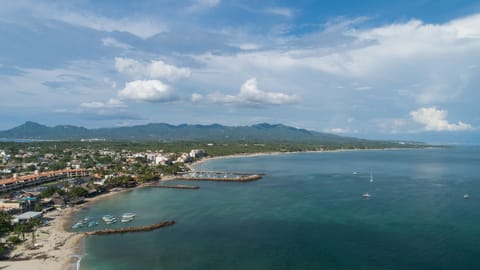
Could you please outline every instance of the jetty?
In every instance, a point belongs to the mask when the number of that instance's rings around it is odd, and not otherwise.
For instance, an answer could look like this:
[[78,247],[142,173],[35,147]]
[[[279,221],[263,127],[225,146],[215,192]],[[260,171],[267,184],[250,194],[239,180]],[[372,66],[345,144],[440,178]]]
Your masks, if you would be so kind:
[[152,231],[161,228],[174,225],[176,221],[164,221],[162,222],[161,222],[146,226],[131,227],[121,228],[111,229],[99,230],[83,233],[87,236],[94,235],[100,235],[119,234],[130,233],[139,232],[143,232]]
[[163,185],[157,184],[155,185],[150,185],[147,187],[162,188],[180,189],[200,189],[200,187],[199,186],[185,185]]
[[262,178],[265,175],[261,173],[251,173],[229,172],[205,171],[196,171],[192,172],[184,172],[178,173],[175,178],[176,180],[199,181],[215,181],[236,182],[246,182],[258,180]]

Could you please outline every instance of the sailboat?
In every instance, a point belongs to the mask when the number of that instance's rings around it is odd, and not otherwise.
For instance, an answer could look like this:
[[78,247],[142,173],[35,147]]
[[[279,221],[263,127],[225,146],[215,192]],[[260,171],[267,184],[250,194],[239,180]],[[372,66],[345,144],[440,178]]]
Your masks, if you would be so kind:
[[370,175],[370,181],[371,183],[375,180],[373,180],[373,176],[371,172]]

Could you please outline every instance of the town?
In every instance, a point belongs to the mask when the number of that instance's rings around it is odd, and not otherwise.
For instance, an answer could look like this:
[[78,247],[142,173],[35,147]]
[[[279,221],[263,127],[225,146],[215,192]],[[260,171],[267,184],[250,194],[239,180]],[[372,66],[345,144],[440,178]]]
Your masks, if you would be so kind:
[[167,152],[162,149],[154,149],[134,150],[130,147],[121,148],[117,147],[105,147],[99,148],[94,144],[83,143],[78,145],[70,144],[68,148],[58,144],[47,143],[40,146],[34,146],[30,144],[12,144],[0,150],[0,237],[5,236],[0,243],[0,253],[25,239],[25,234],[33,232],[37,227],[41,226],[43,214],[49,211],[71,207],[85,202],[85,200],[108,192],[131,188],[150,182],[171,177],[179,172],[189,171],[189,164],[206,156],[207,152],[203,149],[194,149],[184,152]]

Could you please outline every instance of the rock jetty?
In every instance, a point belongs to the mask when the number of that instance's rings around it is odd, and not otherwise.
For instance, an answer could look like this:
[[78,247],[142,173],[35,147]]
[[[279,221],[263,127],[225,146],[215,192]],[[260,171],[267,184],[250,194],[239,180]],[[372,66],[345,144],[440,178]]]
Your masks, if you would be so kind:
[[86,236],[95,235],[100,235],[119,234],[128,233],[152,231],[163,227],[171,226],[175,224],[175,221],[164,221],[162,222],[146,226],[132,227],[121,228],[111,229],[100,230],[88,232],[85,233]]

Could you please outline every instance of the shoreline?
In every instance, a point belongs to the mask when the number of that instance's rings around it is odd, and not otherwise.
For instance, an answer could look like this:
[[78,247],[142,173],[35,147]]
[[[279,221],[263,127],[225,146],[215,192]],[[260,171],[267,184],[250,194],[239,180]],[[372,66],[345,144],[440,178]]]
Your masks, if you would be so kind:
[[[70,232],[68,229],[74,215],[83,209],[97,202],[116,195],[142,188],[150,187],[148,183],[131,188],[126,188],[122,190],[102,194],[95,197],[86,199],[86,203],[69,208],[51,211],[45,214],[44,217],[53,218],[49,226],[37,228],[37,243],[41,242],[46,244],[35,250],[27,250],[24,244],[18,246],[10,253],[11,257],[18,256],[24,256],[25,260],[12,261],[12,260],[3,261],[7,269],[12,270],[35,269],[44,270],[78,270],[81,260],[84,255],[83,241],[87,235],[83,233]],[[339,152],[362,151],[399,150],[415,150],[418,148],[379,148],[377,149],[346,149],[326,150],[304,151],[282,152],[265,152],[234,154],[222,156],[206,157],[186,165],[192,171],[196,171],[199,165],[214,160],[233,158],[243,158],[263,156],[309,153],[326,153]],[[165,176],[158,182],[164,182],[176,180],[176,176]],[[26,244],[31,237],[27,235]]]
[[191,170],[196,171],[198,165],[208,162],[212,160],[216,160],[234,158],[244,158],[264,156],[281,155],[309,153],[329,153],[344,152],[367,151],[372,151],[395,150],[393,151],[402,150],[411,150],[428,149],[431,147],[427,147],[423,148],[381,148],[359,149],[361,148],[355,149],[346,149],[324,150],[314,150],[300,151],[282,152],[278,151],[268,152],[244,153],[238,154],[234,154],[222,156],[204,157],[185,166]]

